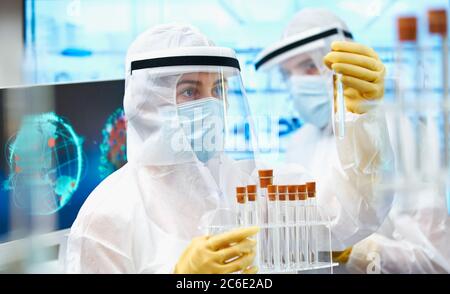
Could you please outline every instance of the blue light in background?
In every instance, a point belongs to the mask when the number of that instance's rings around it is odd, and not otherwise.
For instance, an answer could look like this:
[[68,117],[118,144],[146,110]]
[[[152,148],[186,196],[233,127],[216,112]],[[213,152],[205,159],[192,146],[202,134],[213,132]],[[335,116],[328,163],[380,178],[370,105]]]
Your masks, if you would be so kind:
[[92,55],[93,54],[92,51],[88,50],[72,48],[68,48],[63,50],[62,49],[61,54],[62,56],[73,57],[88,57]]
[[[280,38],[284,28],[295,13],[303,7],[324,7],[333,11],[346,21],[357,40],[375,48],[389,68],[392,63],[396,37],[395,20],[398,15],[414,14],[419,17],[421,28],[426,28],[426,10],[431,7],[447,7],[447,0],[407,1],[374,0],[369,3],[356,0],[329,1],[323,0],[289,0],[283,1],[267,0],[262,6],[260,1],[254,0],[241,1],[233,0],[199,0],[191,1],[173,0],[169,1],[159,0],[150,1],[134,0],[128,1],[112,0],[108,1],[98,0],[25,0],[25,32],[26,60],[25,65],[26,75],[30,84],[64,81],[80,81],[124,78],[124,59],[127,47],[139,33],[158,23],[177,22],[191,23],[196,26],[218,45],[235,48],[242,65],[242,72],[247,91],[258,90],[259,95],[267,86],[265,82],[254,77],[253,60],[260,50]],[[420,29],[419,33],[423,44],[436,45],[435,39],[428,37],[425,29]],[[431,80],[438,88],[439,72],[431,73]],[[439,64],[437,48],[433,48],[437,51],[431,55],[432,63]],[[415,81],[406,82],[411,86]]]
[[[134,0],[127,1],[115,0],[106,1],[102,0],[25,0],[25,31],[26,61],[24,65],[29,84],[40,83],[68,82],[116,79],[124,78],[124,58],[129,45],[139,33],[159,23],[178,22],[190,23],[197,27],[218,45],[235,48],[241,64],[244,83],[253,111],[262,114],[265,103],[261,103],[264,99],[272,101],[274,108],[288,108],[289,99],[280,82],[273,82],[268,86],[268,80],[256,77],[252,62],[262,49],[280,38],[284,28],[297,11],[305,7],[324,7],[330,9],[346,21],[357,40],[375,48],[388,69],[388,73],[392,72],[393,59],[396,42],[396,17],[400,15],[413,14],[419,17],[420,31],[420,40],[427,45],[427,61],[430,65],[428,74],[431,87],[439,90],[441,78],[439,70],[440,56],[436,40],[428,36],[426,28],[426,10],[432,7],[448,7],[447,0],[410,1],[375,0],[371,1],[347,0],[332,1],[326,0],[266,0],[262,6],[260,0],[195,0],[191,1],[175,0],[156,0],[152,1]],[[294,130],[300,125],[295,122],[297,114],[291,111],[286,113],[282,120],[289,130]],[[414,54],[405,54],[409,71],[415,67]],[[413,89],[416,82],[412,74],[410,78],[404,77],[405,86]],[[389,85],[386,90],[387,95],[394,93]],[[282,133],[287,139],[290,131]]]

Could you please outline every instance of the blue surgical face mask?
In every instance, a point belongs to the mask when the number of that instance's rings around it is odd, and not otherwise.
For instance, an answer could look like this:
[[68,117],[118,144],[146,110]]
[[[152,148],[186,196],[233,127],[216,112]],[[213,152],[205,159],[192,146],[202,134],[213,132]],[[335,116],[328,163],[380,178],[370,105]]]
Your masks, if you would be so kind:
[[301,76],[297,75],[298,76],[291,76],[289,80],[291,97],[292,97],[294,106],[301,118],[305,123],[309,123],[321,129],[327,126],[331,119],[331,114],[332,104],[331,99],[328,94],[327,84],[321,75],[305,75]]
[[211,97],[182,103],[177,105],[178,115],[182,126],[194,152],[199,160],[205,163],[220,151],[223,151],[224,141],[224,110],[223,101],[216,98]]

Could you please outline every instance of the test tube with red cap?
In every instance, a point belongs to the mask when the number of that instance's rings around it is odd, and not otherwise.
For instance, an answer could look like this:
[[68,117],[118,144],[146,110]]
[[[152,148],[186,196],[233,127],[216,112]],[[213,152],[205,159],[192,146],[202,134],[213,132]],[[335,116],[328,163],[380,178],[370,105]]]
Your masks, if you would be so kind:
[[281,265],[283,270],[288,269],[289,265],[289,239],[288,220],[288,216],[287,212],[288,202],[287,204],[288,198],[287,192],[288,185],[278,185],[279,214],[280,232],[281,254]]
[[245,207],[246,201],[246,187],[236,187],[236,191],[237,209],[237,218],[236,223],[240,226],[244,226],[246,225],[245,220],[245,215],[246,211]]
[[[258,170],[259,182],[258,196],[259,194],[258,205],[259,205],[258,209],[260,216],[259,218],[261,223],[266,224],[268,223],[268,186],[273,184],[273,170],[269,169],[265,170]],[[269,266],[269,262],[268,257],[269,253],[269,249],[267,244],[268,240],[269,229],[264,227],[260,231],[261,239],[261,258],[265,266]]]
[[448,70],[449,66],[448,64],[449,60],[448,61],[449,50],[448,43],[447,12],[445,9],[432,9],[428,11],[428,15],[429,33],[432,34],[439,35],[441,38],[442,66],[442,99],[444,114],[444,167],[447,168],[449,164],[449,136],[450,130],[449,117],[449,113],[448,111],[450,107],[449,95],[449,74]]
[[288,185],[288,189],[287,210],[287,224],[289,247],[289,251],[288,268],[296,268],[296,255],[298,255],[296,248],[296,213],[297,191],[297,185]]
[[[405,94],[406,90],[405,81],[407,77],[406,73],[408,72],[405,67],[405,62],[406,58],[403,54],[407,46],[417,51],[417,57],[416,72],[418,72],[420,56],[417,44],[418,34],[418,21],[416,16],[403,16],[397,18],[397,29],[398,41],[396,50],[395,65],[395,71],[396,75],[395,82],[395,96],[400,110],[405,108]],[[415,172],[409,168],[410,163],[405,157],[402,146],[403,141],[399,141],[396,145],[397,151],[396,149],[398,160],[398,166],[400,174],[404,175],[410,172]],[[397,115],[395,118],[395,125],[397,136],[400,140],[403,129],[404,122],[401,115]],[[419,162],[416,157],[414,161],[418,164]],[[416,142],[415,146],[417,147],[421,145]],[[416,140],[421,139],[417,134]],[[417,76],[414,81],[418,82]],[[416,153],[418,156],[419,152]]]
[[258,225],[257,202],[256,204],[257,197],[256,188],[256,186],[254,185],[248,185],[246,188],[247,201],[246,206],[246,210],[247,222],[246,224],[251,226]]
[[299,239],[296,247],[299,254],[299,264],[304,265],[309,263],[308,240],[308,229],[306,225],[306,217],[308,196],[307,195],[307,188],[305,184],[297,186],[298,194],[297,210],[296,212],[298,225],[297,228],[297,232]]
[[307,190],[308,200],[308,210],[307,214],[308,221],[310,225],[309,228],[308,238],[309,244],[308,243],[309,251],[309,261],[312,265],[318,262],[318,223],[319,219],[318,218],[318,214],[316,198],[316,182],[307,182],[306,184]]
[[268,255],[268,267],[276,272],[281,269],[280,241],[279,215],[278,202],[277,200],[278,196],[278,186],[272,185],[267,186],[268,192],[268,248],[270,253]]
[[[258,226],[261,224],[260,219],[260,215],[258,207],[257,186],[255,185],[247,185],[246,189],[247,191],[247,196],[248,202],[246,206],[247,210],[247,216],[249,221],[248,225],[253,226]],[[261,255],[262,257],[261,251],[263,248],[262,235],[258,233],[255,238],[257,242],[256,245],[257,246],[256,253],[255,262],[258,267],[260,267],[261,261]]]

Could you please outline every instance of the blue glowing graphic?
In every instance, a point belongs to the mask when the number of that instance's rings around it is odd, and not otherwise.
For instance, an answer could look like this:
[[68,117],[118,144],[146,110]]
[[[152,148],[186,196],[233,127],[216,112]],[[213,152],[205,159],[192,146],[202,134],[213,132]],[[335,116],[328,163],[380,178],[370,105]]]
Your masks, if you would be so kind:
[[101,155],[99,168],[100,176],[103,179],[121,167],[127,162],[126,151],[126,119],[122,108],[119,108],[112,114],[109,117],[102,132],[103,140],[100,146]]
[[56,212],[67,204],[78,187],[81,177],[83,167],[82,140],[65,120],[53,113],[44,113],[46,114],[33,115],[25,117],[19,131],[7,146],[8,160],[10,171],[9,179],[5,182],[5,188],[12,191],[14,202],[17,207],[27,210],[32,214],[41,215],[48,215]]

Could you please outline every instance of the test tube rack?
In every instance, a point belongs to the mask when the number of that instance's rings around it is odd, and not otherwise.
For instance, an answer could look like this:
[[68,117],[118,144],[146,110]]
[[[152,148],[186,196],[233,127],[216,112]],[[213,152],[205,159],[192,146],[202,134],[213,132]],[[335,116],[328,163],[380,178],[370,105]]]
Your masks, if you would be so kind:
[[227,209],[218,210],[207,227],[207,233],[212,235],[225,232],[239,227],[256,226],[260,227],[259,233],[254,237],[257,242],[257,253],[254,264],[259,267],[259,273],[296,273],[308,271],[333,272],[333,267],[339,264],[332,262],[331,229],[331,222],[324,215],[316,203],[315,182],[310,182],[300,185],[273,185],[273,170],[261,170],[259,174],[259,185],[251,185],[236,188],[237,209]]

